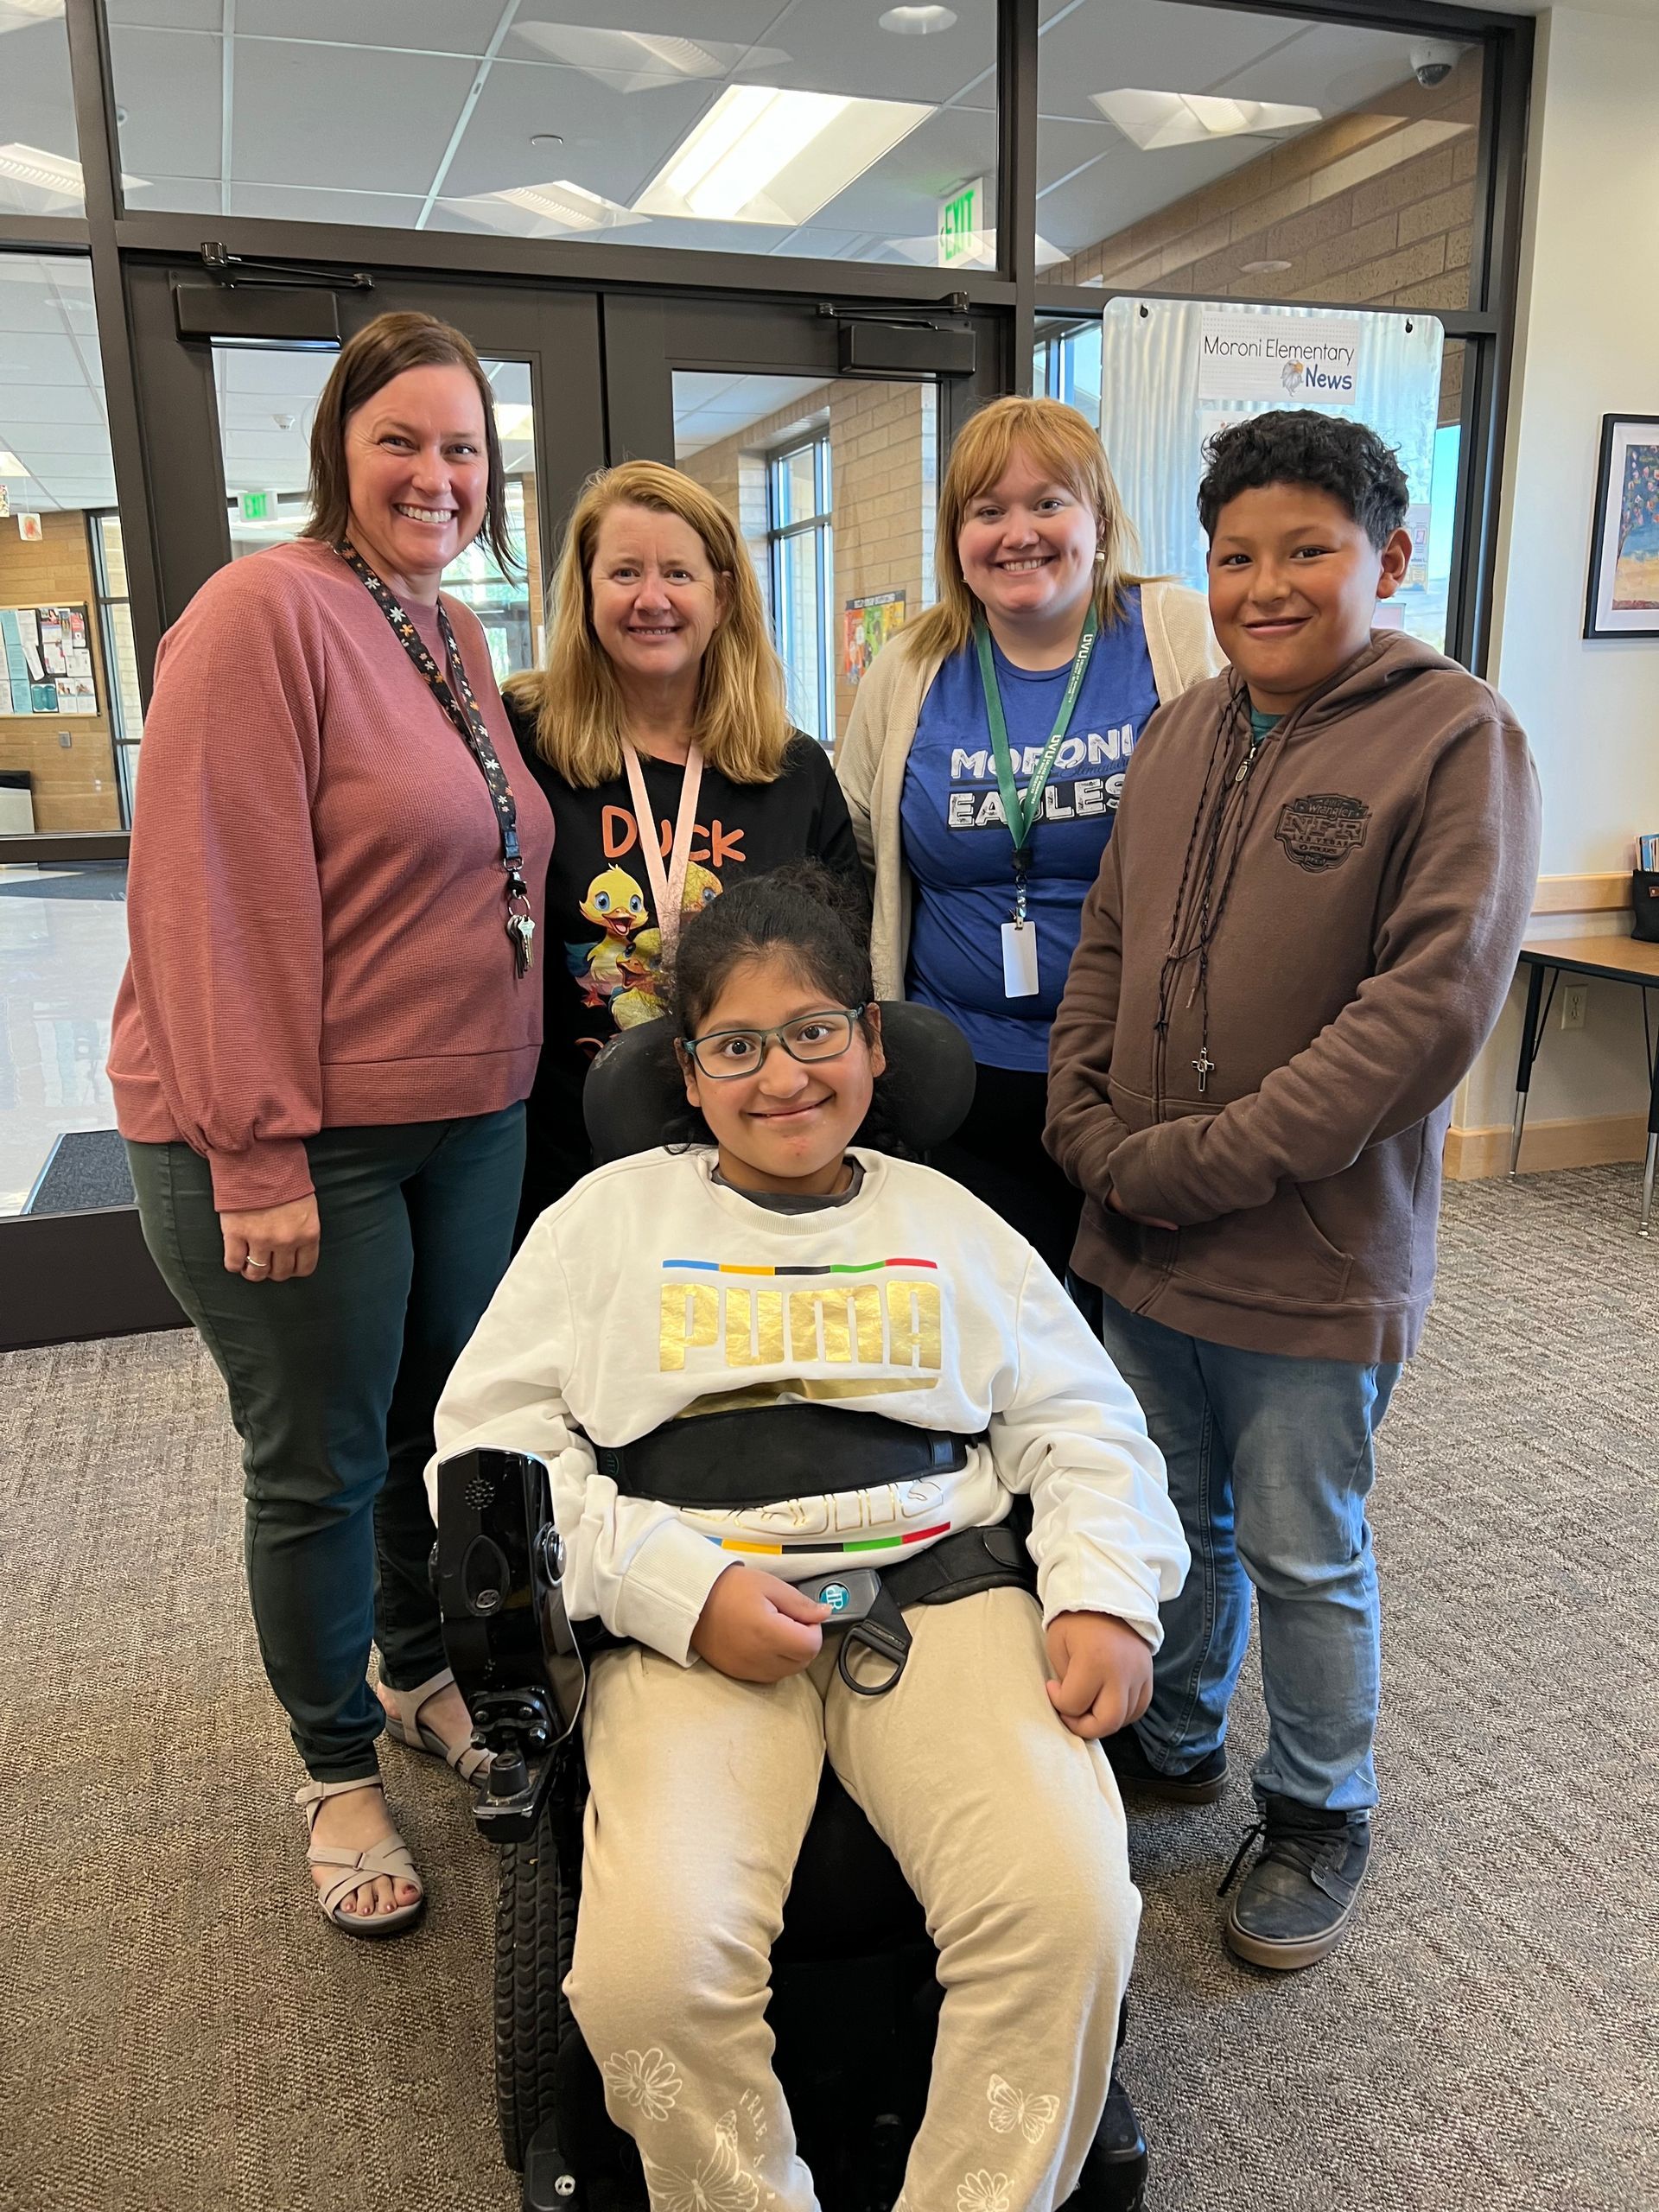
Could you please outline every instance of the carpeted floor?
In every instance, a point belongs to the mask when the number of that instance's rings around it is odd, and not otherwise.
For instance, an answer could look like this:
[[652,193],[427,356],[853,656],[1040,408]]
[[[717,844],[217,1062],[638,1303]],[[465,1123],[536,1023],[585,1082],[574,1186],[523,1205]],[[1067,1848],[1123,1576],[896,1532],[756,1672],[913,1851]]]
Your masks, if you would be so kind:
[[[1243,1770],[1262,1736],[1255,1682],[1240,1694],[1233,1791],[1218,1808],[1137,1822],[1134,1839],[1146,1908],[1126,2069],[1154,2145],[1155,2212],[1633,2212],[1659,2205],[1659,1247],[1634,1238],[1635,1171],[1616,1167],[1450,1191],[1440,1306],[1383,1433],[1375,1518],[1388,1621],[1380,1762],[1387,1797],[1363,1922],[1344,1952],[1308,1974],[1276,1981],[1232,1963],[1218,1942],[1214,1889],[1248,1817]],[[307,1900],[290,1749],[263,1680],[242,1595],[237,1452],[214,1373],[189,1336],[174,1334],[0,1358],[0,1747],[12,1813],[0,1862],[0,2207],[35,2212],[511,2212],[518,2199],[493,2136],[487,2011],[493,1869],[458,1784],[391,1746],[389,1783],[433,1896],[423,1929],[383,1948],[334,1937]]]

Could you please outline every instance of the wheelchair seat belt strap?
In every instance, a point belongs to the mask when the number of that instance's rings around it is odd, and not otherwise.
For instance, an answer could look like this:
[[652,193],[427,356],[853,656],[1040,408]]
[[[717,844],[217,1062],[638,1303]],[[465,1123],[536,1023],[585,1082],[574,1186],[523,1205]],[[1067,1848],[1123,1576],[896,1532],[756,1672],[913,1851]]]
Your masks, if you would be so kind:
[[[861,1697],[877,1697],[895,1688],[908,1660],[912,1639],[908,1627],[886,1580],[867,1613],[844,1628],[836,1663],[837,1671],[848,1688]],[[861,1648],[891,1662],[891,1671],[877,1681],[861,1681],[849,1663],[852,1654]]]
[[[1000,1524],[957,1532],[893,1568],[880,1570],[880,1592],[865,1614],[843,1628],[836,1669],[848,1688],[862,1696],[882,1696],[896,1686],[909,1656],[912,1637],[901,1609],[912,1605],[940,1605],[997,1587],[1020,1587],[1036,1596],[1036,1571],[1024,1538],[1030,1527],[1029,1500],[1017,1497],[1009,1517]],[[861,1647],[891,1662],[891,1671],[877,1681],[860,1680],[850,1665],[851,1655]]]

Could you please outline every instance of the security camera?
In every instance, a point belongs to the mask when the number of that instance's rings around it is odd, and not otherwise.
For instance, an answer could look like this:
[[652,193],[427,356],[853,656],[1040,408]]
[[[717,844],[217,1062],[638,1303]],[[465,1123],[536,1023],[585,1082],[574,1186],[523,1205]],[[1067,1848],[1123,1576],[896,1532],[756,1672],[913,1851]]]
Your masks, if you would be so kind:
[[1433,41],[1412,47],[1409,58],[1417,82],[1426,88],[1437,86],[1449,76],[1460,57],[1461,48],[1449,42]]

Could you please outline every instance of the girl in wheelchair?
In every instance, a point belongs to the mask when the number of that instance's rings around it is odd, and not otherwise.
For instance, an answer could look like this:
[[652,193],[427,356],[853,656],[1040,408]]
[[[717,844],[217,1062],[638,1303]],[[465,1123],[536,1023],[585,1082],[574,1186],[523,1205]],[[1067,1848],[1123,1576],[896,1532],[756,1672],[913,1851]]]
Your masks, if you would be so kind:
[[[895,1857],[925,1910],[944,1993],[929,2099],[899,2199],[909,2212],[1046,2212],[1071,2195],[1103,2107],[1139,1916],[1118,1796],[1097,1740],[1139,1717],[1149,1699],[1160,1601],[1179,1590],[1188,1556],[1139,1407],[1064,1291],[1029,1246],[968,1192],[925,1166],[850,1141],[880,1110],[885,1053],[868,956],[822,872],[800,869],[741,882],[687,922],[673,966],[671,1010],[695,1139],[601,1166],[539,1217],[448,1384],[436,1414],[441,1455],[497,1445],[548,1460],[572,1618],[598,1619],[620,1643],[594,1659],[583,1725],[589,1786],[569,2005],[604,2076],[608,2111],[638,2143],[654,2212],[813,2212],[817,2201],[771,2062],[769,1958],[826,1758]],[[959,1574],[947,1562],[1016,1511],[1029,1517],[1027,1573]],[[944,1586],[911,1604],[929,1549]]]

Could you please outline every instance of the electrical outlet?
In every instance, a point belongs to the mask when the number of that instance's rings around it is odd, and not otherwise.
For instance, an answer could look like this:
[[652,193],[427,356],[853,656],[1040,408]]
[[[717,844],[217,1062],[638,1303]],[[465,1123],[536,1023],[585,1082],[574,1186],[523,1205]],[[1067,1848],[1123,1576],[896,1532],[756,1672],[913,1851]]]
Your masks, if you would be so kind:
[[1562,989],[1560,1026],[1564,1030],[1579,1030],[1584,1027],[1587,995],[1587,983],[1566,985]]

